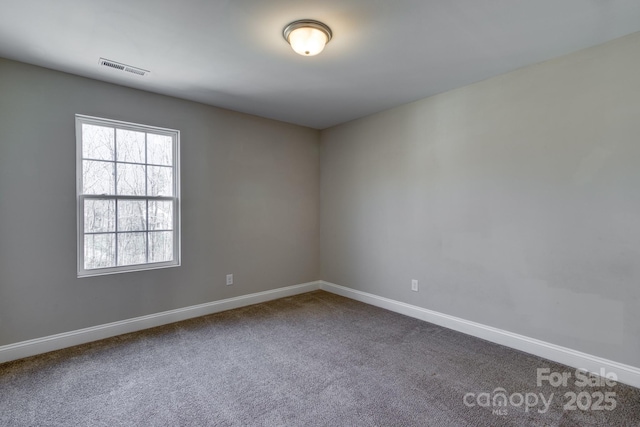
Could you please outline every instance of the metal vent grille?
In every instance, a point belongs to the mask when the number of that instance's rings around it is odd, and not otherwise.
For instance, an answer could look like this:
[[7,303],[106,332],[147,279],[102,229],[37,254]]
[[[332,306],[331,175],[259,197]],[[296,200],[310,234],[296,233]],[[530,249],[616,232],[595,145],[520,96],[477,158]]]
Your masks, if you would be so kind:
[[100,65],[108,67],[113,69],[127,72],[142,76],[146,75],[150,71],[139,68],[120,63],[103,58],[100,58]]

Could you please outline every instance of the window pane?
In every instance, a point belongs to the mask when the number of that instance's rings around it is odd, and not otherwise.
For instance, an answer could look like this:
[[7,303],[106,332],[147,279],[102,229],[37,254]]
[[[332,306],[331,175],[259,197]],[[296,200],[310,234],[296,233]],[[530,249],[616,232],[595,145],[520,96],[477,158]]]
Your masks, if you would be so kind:
[[158,262],[171,261],[173,258],[173,232],[149,232],[149,262]]
[[122,266],[125,265],[140,264],[146,262],[146,233],[118,233],[118,265]]
[[171,136],[151,134],[147,134],[147,163],[152,164],[172,166],[173,164],[173,140]]
[[145,196],[145,165],[139,165],[127,164],[117,163],[117,193],[120,195],[132,195]]
[[121,129],[117,129],[116,134],[117,160],[126,162],[145,163],[145,133]]
[[171,167],[153,166],[148,166],[148,195],[153,196],[173,196],[173,184],[172,179],[173,171]]
[[115,200],[98,200],[84,199],[84,231],[88,233],[95,232],[111,232],[115,231]]
[[84,237],[84,269],[90,269],[110,267],[115,266],[115,234],[108,233],[110,234],[86,235]]
[[173,230],[173,201],[149,201],[149,230]]
[[104,195],[109,195],[114,194],[114,163],[109,162],[84,160],[83,163],[83,194]]
[[118,231],[146,231],[146,200],[118,200]]
[[177,172],[177,152],[179,145],[179,131],[85,116],[76,114],[77,152],[78,207],[81,211],[78,217],[79,249],[78,277],[119,272],[178,264],[179,260],[175,252],[179,247],[178,201],[176,195],[180,187]]
[[82,124],[82,152],[83,158],[86,158],[102,160],[114,160],[114,129],[109,127],[98,126],[86,124]]

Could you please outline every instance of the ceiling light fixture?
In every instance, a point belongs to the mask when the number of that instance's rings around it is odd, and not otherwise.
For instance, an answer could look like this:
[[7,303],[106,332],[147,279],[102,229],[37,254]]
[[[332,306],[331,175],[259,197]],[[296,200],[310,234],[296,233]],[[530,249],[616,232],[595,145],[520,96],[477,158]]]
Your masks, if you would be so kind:
[[292,22],[285,27],[283,31],[283,36],[291,46],[295,52],[303,56],[313,56],[318,54],[323,50],[325,46],[332,38],[332,32],[330,28],[323,23],[318,21],[305,19]]

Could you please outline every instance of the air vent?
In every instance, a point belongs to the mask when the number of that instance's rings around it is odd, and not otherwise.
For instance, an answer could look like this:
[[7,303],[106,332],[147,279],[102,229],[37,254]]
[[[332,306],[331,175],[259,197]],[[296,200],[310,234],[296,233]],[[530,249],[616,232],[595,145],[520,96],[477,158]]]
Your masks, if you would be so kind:
[[103,58],[100,58],[100,65],[108,67],[113,69],[127,72],[142,76],[146,75],[150,71],[120,63]]

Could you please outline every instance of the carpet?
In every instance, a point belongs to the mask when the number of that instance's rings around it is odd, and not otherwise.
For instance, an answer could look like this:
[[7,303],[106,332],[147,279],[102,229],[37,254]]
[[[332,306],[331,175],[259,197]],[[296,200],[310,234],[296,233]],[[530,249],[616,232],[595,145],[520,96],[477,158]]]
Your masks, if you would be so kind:
[[[599,377],[577,380],[575,369],[389,311],[322,291],[308,293],[119,336],[0,365],[0,425],[5,426],[527,426],[640,426],[640,390],[621,384],[593,384]],[[563,384],[562,375],[571,374]]]

